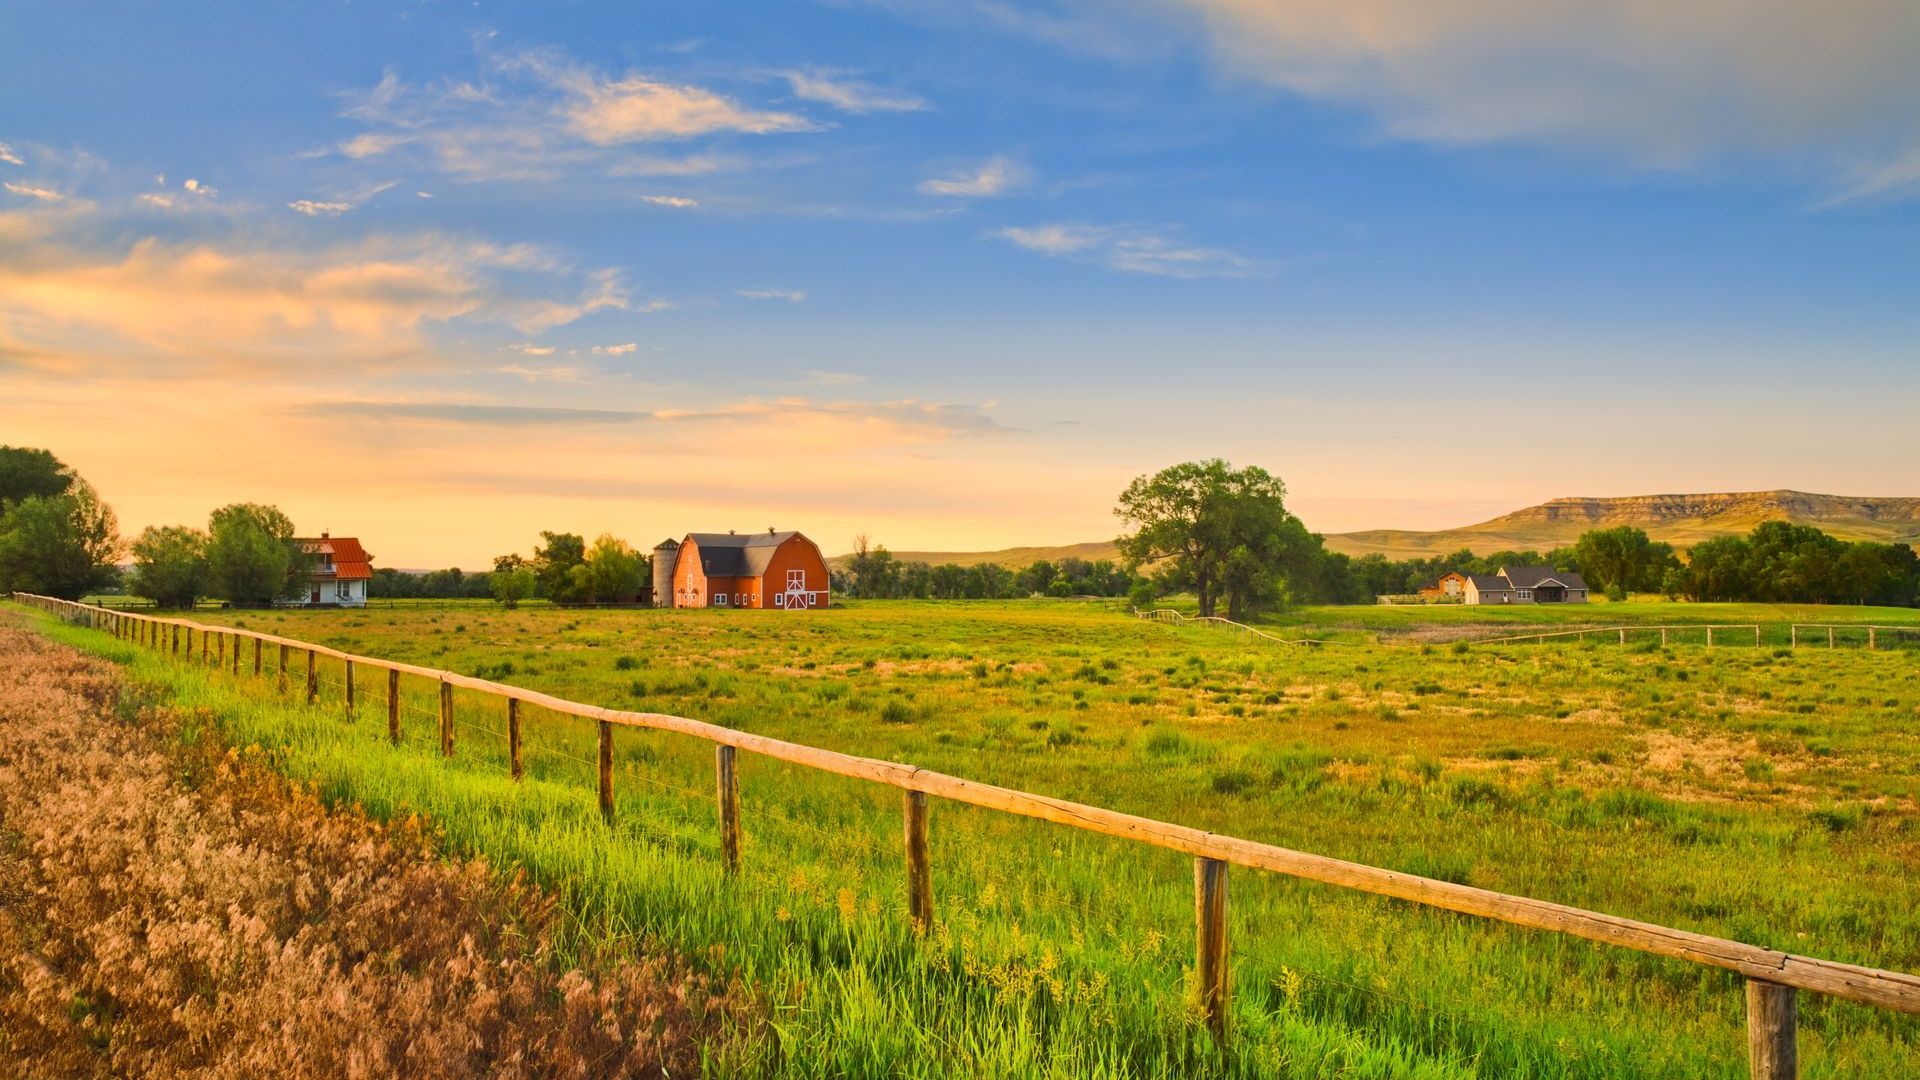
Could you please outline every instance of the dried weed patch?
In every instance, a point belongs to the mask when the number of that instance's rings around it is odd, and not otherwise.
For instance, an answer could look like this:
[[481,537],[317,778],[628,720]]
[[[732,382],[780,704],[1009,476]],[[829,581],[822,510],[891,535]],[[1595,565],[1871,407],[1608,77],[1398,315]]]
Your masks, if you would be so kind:
[[419,827],[389,827],[327,805],[246,756],[213,749],[185,750],[163,728],[180,718],[150,709],[132,723],[117,714],[118,685],[111,666],[13,627],[0,628],[0,1076],[285,1077],[528,1077],[683,1076],[698,1072],[702,1045],[739,1030],[746,1010],[677,963],[607,950],[577,966],[555,952],[558,912],[551,896],[476,862],[455,865],[436,858]]

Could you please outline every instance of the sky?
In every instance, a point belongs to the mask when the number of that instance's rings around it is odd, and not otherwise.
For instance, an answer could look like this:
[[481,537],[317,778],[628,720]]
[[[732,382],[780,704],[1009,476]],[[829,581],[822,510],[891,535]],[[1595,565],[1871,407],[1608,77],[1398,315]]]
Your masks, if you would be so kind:
[[0,7],[0,444],[47,446],[99,488],[129,535],[243,500],[280,505],[303,531],[358,535],[384,566],[483,566],[552,529],[652,543],[693,530],[799,528],[836,553],[862,534],[897,550],[965,550],[1110,538],[1115,497],[1135,475],[1214,455],[1282,476],[1294,511],[1318,531],[1459,526],[1553,497],[1789,488],[1856,495],[1920,495],[1920,246],[1920,7],[1902,0],[1422,0],[838,0],[711,4],[536,2],[183,3]]

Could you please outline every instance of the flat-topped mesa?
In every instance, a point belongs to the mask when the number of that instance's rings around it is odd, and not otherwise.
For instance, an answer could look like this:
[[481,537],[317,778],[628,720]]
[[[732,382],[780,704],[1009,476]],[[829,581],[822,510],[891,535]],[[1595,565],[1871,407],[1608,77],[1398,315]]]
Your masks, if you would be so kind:
[[1658,524],[1680,521],[1708,522],[1717,519],[1753,524],[1774,519],[1813,523],[1824,521],[1863,521],[1887,524],[1920,523],[1920,498],[1840,496],[1784,490],[1754,492],[1674,494],[1616,497],[1564,497],[1498,517],[1482,524],[1489,525],[1571,521],[1600,525],[1623,524]]

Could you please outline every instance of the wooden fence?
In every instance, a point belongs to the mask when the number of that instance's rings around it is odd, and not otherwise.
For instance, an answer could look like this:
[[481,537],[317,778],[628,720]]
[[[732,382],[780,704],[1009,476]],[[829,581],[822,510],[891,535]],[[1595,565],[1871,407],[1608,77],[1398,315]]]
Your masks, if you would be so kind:
[[290,650],[305,654],[304,701],[318,703],[317,656],[336,658],[345,665],[344,694],[351,707],[357,670],[384,671],[390,739],[399,740],[400,678],[407,676],[434,681],[439,686],[441,754],[454,755],[452,693],[456,686],[500,698],[506,714],[514,779],[520,779],[519,705],[532,705],[599,723],[599,803],[602,814],[612,815],[614,729],[628,727],[682,734],[716,744],[716,809],[727,870],[738,867],[739,802],[736,757],[737,751],[903,789],[905,877],[910,921],[923,932],[933,921],[929,839],[929,796],[1181,852],[1195,858],[1195,971],[1202,1012],[1217,1038],[1225,1040],[1228,1010],[1227,867],[1234,864],[1525,927],[1555,932],[1729,971],[1745,977],[1751,1075],[1768,1080],[1797,1076],[1797,993],[1801,990],[1920,1015],[1920,976],[1815,958],[1595,912],[1339,860],[961,778],[894,762],[865,758],[779,740],[682,717],[591,706],[488,680],[345,652],[270,634],[153,616],[16,593],[15,601],[172,657],[192,659],[194,635],[200,635],[201,661],[243,675],[242,642],[252,641],[252,676],[261,678],[263,647],[278,648],[280,687],[286,691]]

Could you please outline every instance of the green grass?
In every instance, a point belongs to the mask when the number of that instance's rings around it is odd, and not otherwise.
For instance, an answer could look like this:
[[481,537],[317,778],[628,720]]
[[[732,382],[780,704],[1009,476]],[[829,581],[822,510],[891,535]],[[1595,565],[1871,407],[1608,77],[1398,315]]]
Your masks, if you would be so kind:
[[[665,711],[1330,855],[1836,959],[1920,970],[1919,678],[1909,652],[1587,645],[1300,650],[1138,622],[1097,604],[874,603],[797,616],[773,612],[376,611],[204,613],[200,616],[379,656],[471,672],[585,701]],[[320,710],[285,707],[264,686],[166,663],[84,630],[57,633],[131,662],[135,675],[215,718],[231,740],[267,746],[286,770],[387,815],[422,813],[442,825],[450,848],[524,866],[563,894],[586,934],[632,933],[744,974],[766,993],[780,1051],[715,1067],[757,1075],[1738,1076],[1745,1071],[1741,985],[1728,974],[1237,869],[1231,874],[1235,1053],[1221,1059],[1192,1022],[1184,982],[1191,957],[1192,863],[1174,854],[935,801],[931,834],[938,927],[924,942],[905,931],[898,791],[741,757],[745,872],[735,881],[719,873],[709,745],[669,735],[619,734],[616,825],[602,825],[592,803],[593,725],[528,710],[528,782],[506,779],[499,703],[459,695],[459,756],[436,758],[430,686],[409,684],[403,746],[386,746],[377,695],[348,723],[332,668]],[[1904,1075],[1920,1069],[1915,1018],[1803,996],[1805,1075]],[[1334,610],[1458,620],[1460,608]],[[1813,609],[1790,617],[1832,622],[1859,609]],[[1666,622],[1703,605],[1645,605]]]

